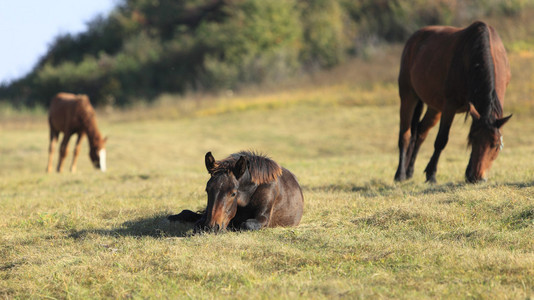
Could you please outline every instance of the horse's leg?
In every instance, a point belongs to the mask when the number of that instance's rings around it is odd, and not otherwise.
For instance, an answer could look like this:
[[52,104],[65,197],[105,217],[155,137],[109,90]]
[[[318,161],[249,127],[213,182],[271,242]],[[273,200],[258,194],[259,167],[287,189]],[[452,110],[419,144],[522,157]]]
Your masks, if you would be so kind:
[[407,150],[406,150],[404,162],[405,164],[406,179],[411,178],[413,174],[410,174],[408,168],[410,164],[413,154],[418,133],[420,121],[422,110],[424,105],[422,101],[419,100],[416,106],[412,117],[410,131],[411,136],[410,137],[410,141]]
[[203,216],[203,214],[198,213],[188,210],[184,210],[178,214],[168,216],[167,219],[172,222],[178,221],[181,222],[185,222],[194,223],[199,221]]
[[276,183],[271,183],[271,184],[258,187],[254,193],[251,199],[248,200],[248,203],[255,203],[258,205],[254,205],[255,209],[251,211],[246,208],[243,212],[238,211],[231,222],[228,227],[237,230],[258,230],[269,225],[272,216],[274,203],[280,203],[281,194],[285,193],[283,190],[283,186],[279,181]]
[[64,161],[66,157],[68,151],[67,150],[67,146],[72,133],[68,132],[65,132],[60,146],[59,161],[58,160],[57,172],[62,172],[63,164]]
[[266,191],[258,196],[263,198],[264,206],[260,210],[255,213],[254,217],[246,220],[240,224],[236,224],[240,230],[258,230],[269,225],[271,217],[273,203],[275,203],[275,197],[272,191]]
[[399,83],[399,91],[401,99],[400,116],[400,125],[398,145],[399,151],[399,162],[395,177],[395,181],[403,181],[407,179],[406,174],[406,167],[407,165],[406,160],[411,138],[411,126],[417,106],[419,105],[420,101],[411,89],[403,88]]
[[79,132],[78,135],[74,149],[73,158],[73,159],[70,171],[73,173],[77,172],[76,171],[76,168],[78,156],[81,148],[81,142],[84,136],[84,132]]
[[242,223],[241,222],[240,229],[243,230],[258,230],[264,227],[268,224],[268,220],[270,220],[265,216],[257,216],[257,217],[253,219],[249,219]]
[[59,132],[55,131],[51,128],[50,129],[50,133],[49,152],[48,163],[47,168],[47,172],[50,173],[52,172],[53,154],[54,148],[54,144],[57,142],[58,138]]
[[203,212],[200,216],[198,220],[195,222],[194,227],[194,231],[193,231],[195,234],[204,232],[206,229],[206,221],[207,219],[206,212]]
[[436,181],[435,175],[437,170],[437,166],[439,159],[440,154],[447,144],[450,130],[455,114],[455,109],[451,108],[446,105],[445,109],[442,113],[440,123],[438,134],[434,146],[434,152],[425,170],[427,182],[433,183],[437,182]]
[[407,165],[406,174],[407,178],[411,178],[413,176],[414,168],[414,164],[420,147],[425,140],[429,133],[430,129],[434,127],[440,119],[441,113],[433,109],[428,108],[425,115],[421,121],[417,126],[415,140],[412,136],[412,140],[414,140],[413,146],[410,158]]

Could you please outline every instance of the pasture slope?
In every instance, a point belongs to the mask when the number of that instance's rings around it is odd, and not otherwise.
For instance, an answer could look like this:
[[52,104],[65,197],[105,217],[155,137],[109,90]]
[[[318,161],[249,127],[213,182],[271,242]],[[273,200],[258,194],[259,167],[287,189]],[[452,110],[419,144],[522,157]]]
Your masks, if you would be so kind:
[[[127,298],[212,299],[461,298],[524,299],[534,296],[534,113],[531,98],[534,94],[534,52],[516,51],[510,55],[514,76],[505,105],[505,113],[514,112],[514,117],[504,128],[505,147],[491,170],[488,183],[473,185],[463,183],[469,152],[465,144],[470,123],[459,114],[454,122],[449,143],[442,156],[435,185],[425,184],[423,170],[432,152],[436,128],[422,147],[413,180],[398,185],[392,181],[397,163],[398,99],[395,83],[400,47],[378,53],[372,61],[353,61],[349,65],[310,79],[308,83],[273,93],[249,93],[206,100],[162,98],[156,105],[118,112],[99,111],[99,127],[108,137],[108,173],[93,171],[88,158],[88,147],[85,140],[76,174],[45,174],[48,132],[45,112],[3,114],[0,126],[0,298]],[[166,215],[185,209],[202,209],[206,202],[204,189],[208,176],[202,159],[208,150],[218,159],[244,148],[264,152],[295,173],[304,189],[305,211],[300,227],[190,236],[190,226],[165,223]]]

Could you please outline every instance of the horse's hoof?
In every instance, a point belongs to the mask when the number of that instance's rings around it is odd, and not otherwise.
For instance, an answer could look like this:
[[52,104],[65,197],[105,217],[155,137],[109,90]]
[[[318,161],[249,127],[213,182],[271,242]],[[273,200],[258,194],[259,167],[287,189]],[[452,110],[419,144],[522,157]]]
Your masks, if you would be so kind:
[[426,183],[433,184],[435,184],[437,182],[435,176],[430,176],[432,177],[427,178]]
[[474,184],[486,182],[487,180],[486,178],[482,178],[478,179],[474,177],[468,177],[467,179],[466,177],[466,182],[471,183],[469,184]]
[[401,182],[406,180],[407,179],[405,175],[404,176],[402,175],[396,174],[394,178],[395,181],[397,182]]

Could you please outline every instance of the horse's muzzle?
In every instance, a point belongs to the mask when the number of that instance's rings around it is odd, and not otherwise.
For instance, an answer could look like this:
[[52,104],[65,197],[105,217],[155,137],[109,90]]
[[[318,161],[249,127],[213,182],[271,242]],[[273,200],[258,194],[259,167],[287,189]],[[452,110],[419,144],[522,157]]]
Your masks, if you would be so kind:
[[465,176],[467,182],[470,183],[474,184],[476,183],[488,181],[487,180],[485,176],[485,172],[480,173],[482,174],[477,174],[476,168],[473,168],[472,166],[471,159],[466,169]]
[[224,227],[218,224],[211,225],[207,225],[202,222],[197,222],[195,225],[194,230],[194,234],[205,233],[218,233],[224,231],[225,229]]
[[488,180],[484,177],[477,178],[476,176],[470,176],[466,175],[466,181],[469,183],[475,184],[476,183],[485,182]]

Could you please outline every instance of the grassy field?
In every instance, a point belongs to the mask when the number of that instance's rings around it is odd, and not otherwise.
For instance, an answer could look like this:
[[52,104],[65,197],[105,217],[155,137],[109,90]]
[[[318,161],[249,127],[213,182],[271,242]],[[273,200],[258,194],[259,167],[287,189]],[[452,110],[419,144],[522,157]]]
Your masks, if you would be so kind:
[[[395,80],[400,47],[377,53],[374,61],[356,61],[279,92],[251,92],[235,95],[178,98],[163,96],[155,105],[123,111],[99,111],[99,126],[108,137],[108,172],[100,173],[92,169],[85,140],[76,174],[45,174],[48,130],[44,111],[19,113],[2,110],[0,126],[0,298],[251,298],[255,299],[388,298],[463,298],[522,299],[534,297],[534,112],[531,98],[534,93],[534,53],[522,50],[511,54],[514,77],[504,111],[516,113],[504,129],[505,147],[492,168],[488,183],[470,185],[463,183],[469,152],[466,142],[470,121],[464,123],[464,115],[456,118],[448,145],[441,157],[436,185],[425,184],[423,170],[432,152],[436,128],[421,149],[413,180],[398,185],[392,181],[397,162],[398,100]],[[245,148],[264,152],[298,175],[305,196],[305,213],[299,227],[267,229],[256,232],[233,232],[192,236],[190,226],[166,223],[165,216],[186,209],[201,209],[206,205],[205,184],[208,178],[202,157],[209,150],[219,159]]]

